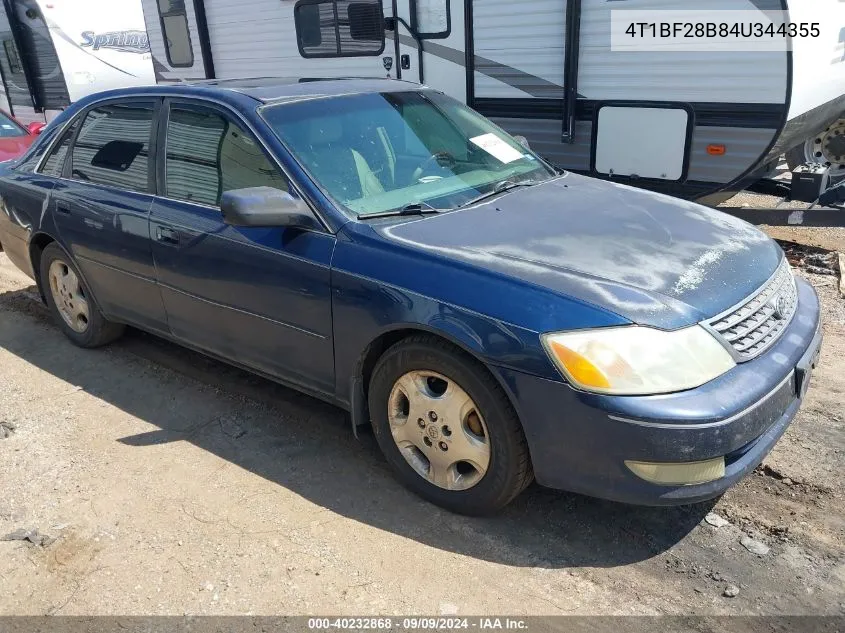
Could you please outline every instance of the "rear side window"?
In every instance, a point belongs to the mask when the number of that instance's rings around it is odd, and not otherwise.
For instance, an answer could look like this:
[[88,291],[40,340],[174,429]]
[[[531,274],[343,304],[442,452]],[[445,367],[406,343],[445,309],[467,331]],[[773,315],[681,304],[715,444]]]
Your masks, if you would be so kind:
[[58,142],[54,145],[50,153],[42,166],[41,173],[56,177],[62,176],[63,169],[70,142],[77,126],[75,121],[62,135]]
[[172,67],[192,67],[194,59],[185,4],[185,0],[158,0],[158,7],[163,36],[165,41],[165,51],[169,62]]
[[300,53],[304,57],[347,57],[380,55],[385,48],[383,8],[379,0],[299,0],[294,8],[294,19]]
[[153,115],[153,103],[129,103],[101,106],[88,112],[73,146],[71,178],[78,180],[117,187],[138,192],[149,192],[148,178],[149,148]]
[[170,109],[167,132],[165,168],[166,195],[171,198],[214,206],[218,206],[222,192],[248,187],[268,186],[287,191],[288,181],[270,161],[254,137],[218,112],[207,108],[173,104]]

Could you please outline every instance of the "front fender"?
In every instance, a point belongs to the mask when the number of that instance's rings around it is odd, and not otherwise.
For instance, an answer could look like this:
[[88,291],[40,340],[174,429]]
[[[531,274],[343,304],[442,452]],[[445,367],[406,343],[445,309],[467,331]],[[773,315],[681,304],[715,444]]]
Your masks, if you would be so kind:
[[351,381],[360,375],[360,361],[375,340],[392,331],[405,330],[430,332],[445,338],[483,362],[558,381],[562,378],[545,353],[539,335],[554,325],[573,329],[628,324],[623,317],[583,303],[543,287],[527,283],[487,269],[439,257],[384,240],[367,227],[339,233],[332,261],[332,300],[335,359],[336,395],[341,402],[350,403]]
[[349,403],[352,399],[352,379],[360,376],[362,362],[373,342],[393,332],[402,331],[428,332],[444,338],[484,363],[508,367],[553,380],[560,380],[560,376],[549,361],[541,344],[538,332],[506,322],[408,290],[388,285],[383,282],[352,273],[334,270],[333,275],[333,313],[335,357],[336,392],[340,402]]

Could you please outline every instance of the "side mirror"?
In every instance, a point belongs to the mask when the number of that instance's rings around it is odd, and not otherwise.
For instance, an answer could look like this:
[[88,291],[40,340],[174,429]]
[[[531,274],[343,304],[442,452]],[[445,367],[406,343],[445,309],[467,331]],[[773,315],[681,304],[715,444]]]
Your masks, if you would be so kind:
[[287,192],[272,187],[262,186],[227,191],[222,194],[220,206],[225,223],[234,226],[275,227],[318,228],[319,224],[307,204],[301,199],[293,197]]
[[526,137],[522,135],[513,135],[514,140],[515,140],[526,149],[530,149],[530,146],[528,141]]
[[26,128],[30,135],[39,135],[46,126],[46,124],[42,122],[30,122]]

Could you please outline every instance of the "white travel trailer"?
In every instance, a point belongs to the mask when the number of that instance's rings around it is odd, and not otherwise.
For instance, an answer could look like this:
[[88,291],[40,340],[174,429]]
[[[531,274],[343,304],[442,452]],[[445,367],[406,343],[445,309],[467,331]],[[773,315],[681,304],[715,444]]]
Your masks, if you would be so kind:
[[153,84],[155,79],[140,0],[3,0],[3,9],[0,13],[0,76],[3,90],[0,105],[23,121],[46,120],[72,102],[92,93],[111,88]]
[[[157,80],[248,77],[287,77],[388,76],[427,84],[465,102],[515,134],[526,136],[531,146],[560,167],[691,198],[714,200],[755,180],[783,152],[814,138],[845,112],[845,4],[839,0],[711,0],[695,3],[681,0],[323,0],[142,0]],[[611,9],[670,11],[696,9],[715,11],[787,11],[790,23],[818,23],[819,35],[792,39],[792,50],[698,51],[656,50],[628,52],[611,48]],[[828,153],[845,163],[845,148],[836,147]]]

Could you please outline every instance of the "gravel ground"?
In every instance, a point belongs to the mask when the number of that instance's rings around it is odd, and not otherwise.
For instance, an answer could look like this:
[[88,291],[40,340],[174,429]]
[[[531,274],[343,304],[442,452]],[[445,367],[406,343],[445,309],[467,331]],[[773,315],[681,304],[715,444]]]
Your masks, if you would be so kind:
[[[761,468],[717,501],[690,507],[662,509],[628,507],[533,486],[497,518],[473,519],[449,514],[414,497],[392,479],[370,435],[354,440],[345,414],[337,409],[134,330],[109,348],[89,352],[73,347],[50,321],[31,284],[0,255],[0,439],[0,509],[0,537],[23,528],[31,540],[0,541],[0,614],[540,614],[845,614],[845,475],[841,466],[845,447],[845,371],[845,309],[832,275],[803,274],[817,287],[824,304],[826,341],[820,365],[801,413]],[[794,229],[805,242],[814,242],[813,229]]]

